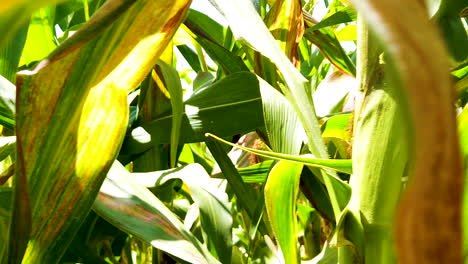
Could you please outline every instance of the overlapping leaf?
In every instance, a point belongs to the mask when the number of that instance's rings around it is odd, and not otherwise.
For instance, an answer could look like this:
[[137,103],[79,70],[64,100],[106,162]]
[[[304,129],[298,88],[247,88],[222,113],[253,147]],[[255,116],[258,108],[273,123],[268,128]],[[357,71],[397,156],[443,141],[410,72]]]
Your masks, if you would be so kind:
[[140,181],[137,181],[120,163],[116,162],[110,170],[93,207],[94,211],[111,223],[117,227],[129,233],[134,235],[160,249],[188,262],[195,263],[219,263],[208,253],[204,247],[184,226],[176,216],[140,182],[148,182],[153,185],[158,178],[153,181],[155,175],[151,173],[139,174]]
[[[279,153],[268,151],[259,150],[251,148],[245,147],[231,143],[216,136],[208,133],[207,136],[215,138],[215,139],[224,143],[241,149],[255,154],[261,156],[276,160],[281,160],[299,163],[313,167],[316,167],[325,169],[329,169],[345,173],[352,174],[352,165],[351,160],[327,159],[321,159],[311,158],[310,155],[291,155]],[[328,177],[335,178],[330,175],[326,176]]]
[[184,184],[188,187],[192,198],[197,205],[200,211],[200,218],[203,229],[202,230],[208,248],[213,255],[223,263],[231,263],[232,239],[232,224],[233,220],[229,208],[227,198],[227,194],[216,188],[216,180],[211,179],[202,166],[198,164],[190,164],[186,166],[167,170],[144,173],[133,173],[132,176],[145,186],[154,188],[163,185],[171,180],[177,179],[182,180]]
[[[263,121],[261,100],[259,88],[261,84],[255,75],[247,72],[241,72],[229,76],[203,89],[198,90],[189,98],[184,102],[185,106],[185,110],[183,114],[180,135],[180,143],[204,141],[206,132],[215,133],[221,136],[232,136],[236,134],[248,132],[254,130],[258,127],[263,126]],[[141,153],[156,144],[170,143],[170,134],[166,133],[170,130],[172,119],[172,112],[166,112],[150,122],[146,122],[133,129],[123,146],[123,152],[129,154],[134,154]]]
[[[85,30],[65,44],[39,66],[34,72],[24,72],[18,86],[17,119],[17,132],[19,168],[17,188],[23,188],[21,195],[26,194],[25,189],[29,190],[31,197],[32,231],[23,262],[34,263],[54,263],[59,260],[82,220],[89,210],[100,186],[120,147],[127,124],[128,114],[127,93],[143,80],[152,67],[174,33],[186,13],[190,1],[179,0],[174,2],[158,1],[137,1],[130,6],[127,1],[109,1],[91,20],[90,27],[97,26],[104,27],[110,24],[106,29],[94,29],[94,36]],[[22,231],[28,228],[20,220],[21,215],[14,215],[13,220],[12,232],[27,238],[28,234]],[[29,206],[20,200],[15,198],[15,212],[20,209],[24,210]],[[99,32],[103,32],[100,36],[93,40]]]

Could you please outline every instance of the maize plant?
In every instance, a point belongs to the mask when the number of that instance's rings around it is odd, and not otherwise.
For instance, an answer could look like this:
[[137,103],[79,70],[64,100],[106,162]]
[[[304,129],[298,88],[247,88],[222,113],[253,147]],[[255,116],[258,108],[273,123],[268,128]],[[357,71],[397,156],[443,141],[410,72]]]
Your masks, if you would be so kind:
[[4,0],[0,5],[0,245],[0,263],[17,264],[94,263],[100,264],[203,263],[369,264],[468,263],[468,196],[465,192],[468,157],[468,0],[243,0],[25,0]]

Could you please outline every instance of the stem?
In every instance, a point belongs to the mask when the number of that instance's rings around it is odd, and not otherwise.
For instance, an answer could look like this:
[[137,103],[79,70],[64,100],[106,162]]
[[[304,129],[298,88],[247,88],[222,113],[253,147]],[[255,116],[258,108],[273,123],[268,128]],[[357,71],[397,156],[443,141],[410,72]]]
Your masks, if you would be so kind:
[[83,0],[83,4],[85,19],[85,21],[88,21],[90,19],[89,12],[88,0]]
[[198,55],[199,60],[202,70],[202,71],[207,72],[209,71],[204,55],[203,51],[201,47],[198,43],[194,42],[193,44],[195,48]]
[[[353,191],[350,203],[348,207],[356,216],[360,216],[363,227],[364,244],[360,250],[365,263],[395,263],[391,231],[394,216],[400,192],[401,182],[408,158],[407,129],[402,109],[399,103],[401,99],[395,87],[386,84],[383,79],[384,71],[379,62],[380,47],[376,38],[369,30],[365,22],[359,16],[358,23],[358,51],[357,74],[359,86],[359,91],[363,96],[357,102],[354,125],[353,167],[353,175],[349,181]],[[353,263],[351,258],[346,254],[342,258],[344,263]]]

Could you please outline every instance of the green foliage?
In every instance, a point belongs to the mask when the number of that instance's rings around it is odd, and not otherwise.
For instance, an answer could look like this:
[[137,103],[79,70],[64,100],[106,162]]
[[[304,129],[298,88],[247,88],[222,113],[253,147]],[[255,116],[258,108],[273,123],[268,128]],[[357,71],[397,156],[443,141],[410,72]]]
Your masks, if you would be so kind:
[[[459,263],[468,253],[468,194],[462,190],[462,175],[467,175],[468,139],[467,119],[468,39],[466,24],[467,1],[426,0],[427,10],[417,1],[393,0],[317,1],[281,0],[209,0],[224,20],[213,19],[211,11],[190,9],[191,0],[41,0],[10,0],[0,5],[0,208],[0,263],[344,263]],[[455,103],[459,117],[452,112]]]

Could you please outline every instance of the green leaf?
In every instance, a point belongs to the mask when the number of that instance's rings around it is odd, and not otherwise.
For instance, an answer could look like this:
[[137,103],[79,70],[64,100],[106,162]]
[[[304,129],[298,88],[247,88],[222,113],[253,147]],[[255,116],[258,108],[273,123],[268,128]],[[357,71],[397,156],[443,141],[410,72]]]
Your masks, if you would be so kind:
[[190,194],[194,201],[199,206],[202,228],[202,230],[205,234],[205,240],[210,251],[222,263],[231,263],[232,242],[232,225],[233,221],[229,207],[227,194],[216,188],[216,182],[213,181],[202,166],[198,164],[191,164],[186,166],[168,170],[143,173],[133,173],[133,176],[147,187],[155,187],[160,186],[173,179],[180,179],[190,188]]
[[[263,126],[263,120],[259,87],[260,83],[256,75],[245,72],[231,75],[203,89],[199,89],[189,98],[184,102],[185,110],[183,114],[180,135],[180,143],[199,142],[205,140],[205,132],[215,133],[221,136],[230,136],[251,131],[259,127]],[[122,152],[128,154],[135,154],[144,152],[152,146],[158,144],[170,143],[170,137],[167,131],[170,131],[172,116],[171,112],[166,112],[150,122],[144,123],[132,130],[122,148]]]
[[189,64],[194,71],[197,72],[197,73],[202,71],[201,67],[200,62],[196,53],[190,48],[186,45],[177,45],[177,49],[178,49]]
[[0,262],[7,263],[6,259],[7,255],[9,242],[8,238],[9,230],[9,221],[11,217],[12,211],[13,189],[10,187],[6,187],[0,186],[0,244],[5,246],[0,246]]
[[346,23],[354,21],[357,19],[357,13],[354,8],[348,6],[335,13],[331,14],[333,15],[328,16],[322,20],[317,24],[314,25],[307,30],[312,31],[335,25]]
[[42,8],[33,13],[31,17],[25,45],[20,63],[20,65],[28,65],[33,62],[39,61],[43,59],[49,55],[57,46],[55,41],[54,30],[54,25],[55,7],[45,7],[47,8]]
[[[26,39],[28,28],[27,22],[25,25],[21,26],[17,32],[12,37],[9,41],[5,42],[4,46],[0,48],[0,74],[12,83],[16,83],[16,74],[18,70],[18,66]],[[3,90],[0,94],[4,95],[3,94]]]
[[[237,168],[238,172],[242,178],[245,183],[264,183],[272,166],[274,162],[273,160],[268,160],[250,166],[245,168]],[[215,174],[211,176],[218,178],[222,178],[224,179],[225,177],[222,172]]]
[[210,37],[204,28],[200,28],[196,23],[196,21],[191,20],[189,16],[184,23],[191,32],[192,37],[200,44],[211,58],[228,74],[249,70],[241,58],[218,43]]
[[188,262],[197,263],[219,263],[210,255],[199,241],[190,233],[173,213],[143,185],[137,182],[133,176],[120,164],[117,161],[111,168],[98,196],[94,204],[93,209],[96,213],[120,229],[128,233],[132,234],[149,243],[155,247]]
[[264,83],[260,89],[262,97],[263,113],[265,121],[265,127],[268,138],[269,146],[270,144],[272,150],[277,152],[296,155],[299,154],[304,140],[306,138],[303,126],[302,125],[294,110],[286,98],[279,92],[267,83],[262,81]]
[[207,87],[212,84],[216,77],[215,77],[213,73],[207,72],[200,72],[194,80],[193,83],[193,90],[196,91],[199,89]]
[[207,140],[206,144],[222,171],[224,176],[228,183],[231,187],[235,194],[241,207],[245,209],[250,218],[250,219],[254,219],[254,214],[255,210],[254,205],[252,202],[257,200],[256,194],[252,188],[249,185],[245,184],[237,170],[219,142],[212,140]]
[[219,259],[221,263],[231,263],[232,241],[232,217],[228,206],[227,195],[225,201],[221,200],[210,192],[199,186],[192,184],[190,187],[193,199],[199,205],[201,217],[201,222],[203,229],[206,233],[206,239],[208,243],[208,247],[213,254]]
[[279,45],[270,33],[250,1],[246,0],[226,1],[214,0],[212,1],[225,17],[229,24],[234,34],[238,40],[252,47],[273,62],[281,73],[287,85],[282,87],[283,92],[290,102],[302,122],[308,138],[309,149],[313,155],[322,158],[328,158],[325,146],[320,135],[320,131],[318,122],[316,118],[313,103],[310,97],[306,92],[307,81],[293,65],[284,53]]
[[[333,210],[329,195],[322,181],[315,175],[319,175],[318,169],[313,169],[309,168],[302,171],[300,186],[302,192],[309,201],[313,206],[320,214],[323,218],[332,221],[336,220]],[[338,180],[333,181],[334,187],[337,191],[337,196],[340,203],[340,207],[344,208],[349,200],[351,194],[351,190],[349,186]]]
[[157,65],[161,72],[162,77],[167,88],[169,92],[171,98],[172,112],[171,110],[172,118],[171,122],[172,126],[171,128],[170,151],[170,157],[171,167],[175,167],[176,161],[177,151],[180,139],[180,130],[182,119],[183,112],[184,108],[183,103],[183,93],[178,72],[173,68],[171,66],[160,60]]
[[[356,76],[356,70],[354,64],[344,50],[334,32],[325,28],[323,28],[316,30],[306,29],[304,33],[304,37],[311,42],[319,47],[323,55],[335,66],[341,71],[351,76]],[[310,25],[315,25],[311,22],[309,22]]]
[[[302,164],[303,165],[325,169],[329,169],[349,174],[352,174],[352,164],[351,160],[326,159],[322,159],[310,158],[311,154],[301,155],[291,155],[273,152],[260,150],[255,149],[241,146],[242,145],[237,145],[222,139],[212,134],[207,133],[206,137],[211,137],[226,144],[236,147],[245,151],[253,153],[270,159],[288,161]],[[330,175],[329,175],[330,178],[336,178]]]
[[326,120],[322,126],[322,137],[331,137],[338,138],[349,141],[351,138],[351,122],[353,121],[351,113],[343,113],[337,114],[332,116]]
[[0,137],[0,161],[4,160],[7,156],[15,152],[16,137],[12,136],[9,137]]
[[265,187],[265,203],[270,223],[283,253],[286,264],[300,263],[299,258],[299,254],[297,246],[297,234],[296,201],[299,188],[299,181],[301,172],[303,168],[302,164],[280,161],[273,168],[270,172]]
[[204,36],[204,38],[208,39],[219,45],[223,45],[224,41],[224,27],[214,20],[205,14],[193,9],[190,9],[185,20],[184,24],[188,26],[189,28],[194,29],[196,28],[198,33]]

